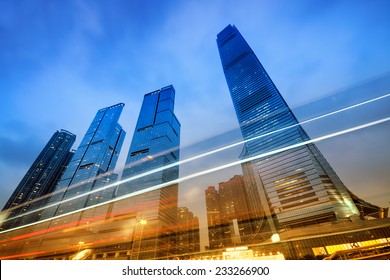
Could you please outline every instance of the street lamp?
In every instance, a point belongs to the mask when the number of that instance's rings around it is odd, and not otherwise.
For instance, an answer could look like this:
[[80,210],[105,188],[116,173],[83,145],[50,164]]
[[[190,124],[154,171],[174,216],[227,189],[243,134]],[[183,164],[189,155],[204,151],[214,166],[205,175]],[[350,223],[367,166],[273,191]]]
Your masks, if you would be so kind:
[[81,241],[79,243],[78,241],[78,245],[79,247],[78,252],[80,252],[81,248],[85,243]]
[[143,218],[141,218],[138,222],[141,226],[140,238],[138,250],[137,257],[137,259],[139,259],[140,249],[141,251],[141,246],[143,231],[144,227],[147,223],[147,220]]
[[[137,256],[137,259],[139,259],[139,255],[141,247],[142,238],[144,227],[147,223],[147,220],[143,218],[139,219],[137,219],[136,222],[136,227],[138,223],[139,225],[140,223],[141,227],[139,241]],[[134,235],[133,240],[134,240],[132,245],[133,249],[132,248],[132,253],[133,255],[135,239],[135,235],[136,231],[134,229]]]
[[274,233],[271,238],[272,242],[275,243],[280,241],[280,237],[278,233]]
[[140,224],[143,226],[147,224],[147,220],[143,218],[141,219],[139,219],[138,222]]

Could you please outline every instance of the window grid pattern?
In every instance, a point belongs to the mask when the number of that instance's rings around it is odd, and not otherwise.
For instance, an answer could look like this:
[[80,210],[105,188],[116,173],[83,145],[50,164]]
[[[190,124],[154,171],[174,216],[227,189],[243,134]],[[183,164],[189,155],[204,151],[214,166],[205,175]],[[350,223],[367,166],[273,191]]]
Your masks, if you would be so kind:
[[[282,226],[287,226],[301,220],[318,220],[324,217],[339,218],[345,218],[359,213],[346,188],[316,147],[312,144],[284,152],[245,165],[244,172],[247,176],[260,176],[260,182],[253,179],[248,181],[256,185],[254,189],[260,188],[271,214],[276,217],[278,224]],[[247,157],[271,151],[306,141],[310,139],[297,120],[252,50],[235,26],[228,25],[217,37],[217,42],[224,72],[242,134],[244,139],[259,138],[246,143],[241,157]],[[319,177],[327,175],[327,181],[323,180]],[[259,207],[260,203],[253,203],[253,207]],[[248,172],[248,166],[254,171]],[[247,188],[254,188],[250,184]]]

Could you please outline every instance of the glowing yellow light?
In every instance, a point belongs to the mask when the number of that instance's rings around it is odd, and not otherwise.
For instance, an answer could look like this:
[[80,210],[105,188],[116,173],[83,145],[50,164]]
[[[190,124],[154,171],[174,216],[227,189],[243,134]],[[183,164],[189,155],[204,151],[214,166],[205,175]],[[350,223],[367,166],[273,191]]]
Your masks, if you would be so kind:
[[273,234],[271,238],[272,242],[279,242],[280,241],[280,237],[279,234],[275,233],[276,234]]
[[248,247],[246,246],[241,246],[239,247],[228,248],[227,247],[226,252],[239,251],[243,251],[248,250]]
[[72,257],[70,258],[73,260],[81,260],[85,259],[91,254],[92,250],[90,249],[87,249],[83,250],[79,252],[75,255]]
[[246,246],[242,246],[240,247],[236,247],[236,251],[240,251],[239,250],[241,251],[244,250],[248,250],[248,247]]
[[0,215],[0,225],[2,225],[4,221],[6,221],[9,215],[9,212],[1,212]]
[[[288,150],[302,146],[349,133],[385,122],[390,121],[390,116],[379,120],[367,123],[347,129],[339,131],[309,140],[285,147],[272,151],[219,166],[199,172],[165,183],[154,186],[146,189],[121,196],[106,202],[84,208],[71,211],[65,214],[61,214],[54,217],[45,219],[29,224],[2,231],[3,233],[38,224],[57,219],[69,215],[83,211],[102,205],[118,201],[157,189],[160,189],[165,186],[186,181],[195,177],[207,174],[240,164],[262,158]],[[285,127],[253,138],[231,144],[193,157],[158,168],[143,173],[112,184],[107,185],[104,187],[95,189],[84,193],[79,196],[75,196],[65,200],[57,202],[41,208],[36,209],[24,214],[12,218],[12,219],[25,216],[26,215],[73,200],[107,189],[115,187],[120,183],[128,182],[157,172],[163,170],[213,154],[242,144],[259,138],[285,130],[289,128],[332,115],[390,96],[390,94],[387,94],[380,97],[326,114],[303,122],[295,124],[289,127]],[[63,211],[58,212],[63,213]]]

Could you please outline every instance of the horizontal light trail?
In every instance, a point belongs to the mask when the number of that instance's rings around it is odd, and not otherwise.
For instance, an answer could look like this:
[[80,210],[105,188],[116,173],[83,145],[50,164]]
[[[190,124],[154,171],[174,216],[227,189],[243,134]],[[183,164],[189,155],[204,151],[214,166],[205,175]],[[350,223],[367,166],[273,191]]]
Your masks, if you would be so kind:
[[[390,94],[386,94],[381,96],[352,105],[323,115],[312,118],[308,120],[297,123],[293,125],[282,128],[248,139],[238,142],[207,152],[182,160],[174,163],[151,170],[113,183],[91,191],[81,194],[77,196],[56,202],[38,209],[32,210],[14,217],[8,219],[3,221],[4,222],[28,215],[46,209],[57,206],[64,203],[92,194],[111,188],[115,187],[121,184],[129,182],[170,168],[205,157],[246,143],[252,141],[283,131],[305,124],[350,110],[385,98],[390,97]],[[23,204],[7,210],[17,209],[25,204]],[[34,203],[30,201],[29,204]],[[40,199],[38,197],[37,201]]]
[[[144,211],[147,209],[153,208],[159,205],[160,200],[156,200],[152,201],[149,201],[141,205],[132,205],[129,207],[123,209],[119,209],[113,212],[98,215],[80,220],[72,221],[65,224],[61,224],[50,228],[42,229],[7,238],[3,239],[0,239],[0,243],[6,243],[10,241],[17,241],[28,238],[55,232],[61,231],[65,233],[70,231],[77,230],[87,227],[95,226],[100,223],[105,223],[105,219],[110,218],[114,218],[110,220],[113,221],[123,219],[124,215],[128,216],[132,216],[139,211]],[[178,197],[171,197],[165,200],[166,204],[164,207],[170,207],[171,203]]]
[[[254,156],[236,161],[198,172],[161,184],[121,196],[105,202],[69,212],[64,214],[49,218],[26,225],[2,231],[1,233],[3,233],[19,229],[38,224],[57,219],[93,208],[115,202],[163,188],[168,186],[180,183],[200,176],[205,175],[241,164],[247,162],[253,161],[279,153],[324,140],[370,127],[389,121],[390,117],[389,117],[357,126],[336,132],[302,142],[292,145]],[[33,211],[43,210],[43,209],[52,207],[53,205]],[[128,180],[127,179],[114,184],[117,185]],[[85,194],[72,198],[75,199],[85,195]],[[62,201],[53,206],[66,202]],[[87,194],[93,193],[91,191]],[[71,199],[65,200],[70,201]]]
[[[282,128],[248,139],[238,142],[207,152],[158,168],[142,173],[120,181],[115,182],[97,189],[90,191],[68,199],[59,201],[35,210],[28,211],[28,212],[2,221],[4,222],[21,217],[56,206],[60,204],[68,202],[75,199],[102,191],[111,188],[115,187],[121,184],[129,182],[152,174],[161,171],[208,156],[246,143],[252,141],[286,130],[321,119],[347,111],[385,98],[390,97],[390,94],[386,94],[381,96],[352,105],[323,115],[312,118],[308,120],[297,123],[293,125]],[[30,204],[46,197],[37,198],[35,201],[30,201],[12,208],[6,210],[10,211],[22,207],[27,204]],[[60,193],[60,191],[56,191],[50,195]],[[82,185],[82,182],[77,184],[78,185]],[[69,189],[73,188],[71,186]]]

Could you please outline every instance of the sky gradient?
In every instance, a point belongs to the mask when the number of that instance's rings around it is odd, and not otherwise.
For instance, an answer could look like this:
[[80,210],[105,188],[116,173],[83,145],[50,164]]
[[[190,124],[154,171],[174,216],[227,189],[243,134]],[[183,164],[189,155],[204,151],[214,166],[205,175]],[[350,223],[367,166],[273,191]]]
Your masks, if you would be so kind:
[[[65,129],[77,135],[76,149],[98,109],[122,102],[126,104],[119,122],[127,133],[121,156],[122,160],[126,157],[144,94],[171,84],[176,88],[175,112],[181,123],[181,143],[184,147],[238,128],[237,121],[222,70],[216,43],[216,35],[228,24],[235,24],[256,54],[289,105],[293,108],[380,76],[388,80],[390,69],[390,31],[390,1],[246,1],[123,1],[43,1],[0,1],[0,108],[2,116],[0,122],[0,208],[4,204],[38,154],[56,130]],[[389,160],[390,126],[386,124],[355,137],[351,134],[318,146],[347,186],[354,192],[370,202],[388,207],[390,199],[389,184]],[[205,185],[188,193],[187,197],[202,196]],[[355,176],[366,170],[368,165],[372,167],[371,175]],[[371,178],[377,178],[379,183],[372,184]],[[387,101],[381,111],[389,109]],[[379,167],[373,167],[371,162],[377,162]],[[339,143],[347,143],[348,150]],[[183,205],[187,201],[183,195]],[[383,147],[388,151],[380,152]]]

